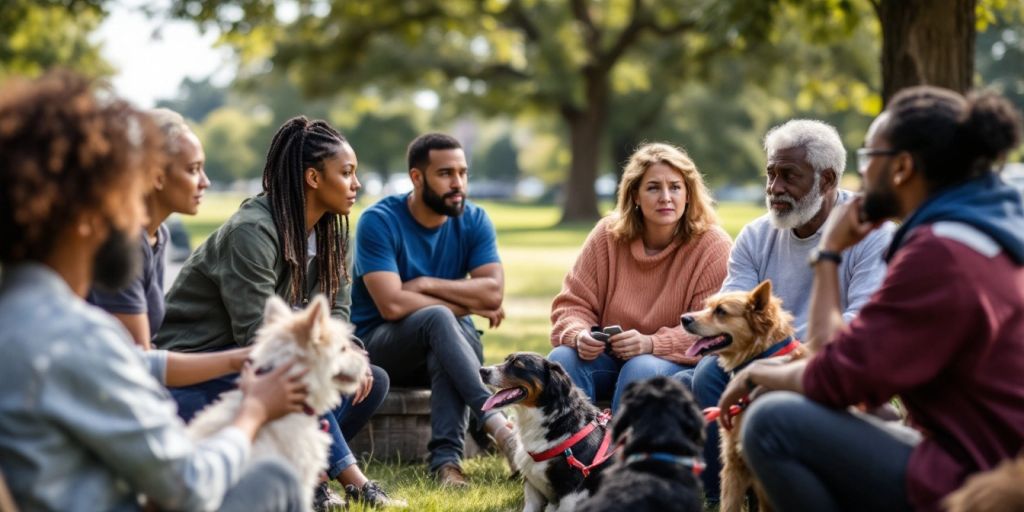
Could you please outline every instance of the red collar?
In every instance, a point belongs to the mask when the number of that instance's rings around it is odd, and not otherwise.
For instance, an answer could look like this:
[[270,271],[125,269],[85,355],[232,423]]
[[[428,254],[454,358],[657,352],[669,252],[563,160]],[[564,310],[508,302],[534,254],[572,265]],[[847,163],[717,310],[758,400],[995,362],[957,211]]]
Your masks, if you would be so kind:
[[777,351],[768,356],[769,358],[774,357],[778,357],[789,354],[795,350],[802,345],[796,337],[790,337],[789,343]]
[[605,427],[611,416],[610,411],[606,409],[600,413],[594,421],[589,423],[576,433],[554,447],[540,453],[528,452],[532,459],[536,462],[540,462],[554,458],[560,455],[564,455],[568,464],[580,470],[584,477],[588,477],[591,470],[603,463],[611,457],[616,449],[608,450],[611,443],[611,429],[606,429],[604,437],[591,464],[586,465],[579,461],[572,453],[572,447],[585,438],[598,426]]
[[[788,354],[794,351],[802,345],[797,338],[790,336],[779,343],[787,343],[780,348],[766,356],[764,358],[780,357]],[[716,407],[709,407],[702,410],[706,421],[709,423],[716,420],[720,415],[720,408]],[[734,416],[739,415],[749,402],[746,396],[738,404],[730,407],[730,414]],[[769,352],[775,347],[773,345]],[[738,373],[736,370],[733,374]]]

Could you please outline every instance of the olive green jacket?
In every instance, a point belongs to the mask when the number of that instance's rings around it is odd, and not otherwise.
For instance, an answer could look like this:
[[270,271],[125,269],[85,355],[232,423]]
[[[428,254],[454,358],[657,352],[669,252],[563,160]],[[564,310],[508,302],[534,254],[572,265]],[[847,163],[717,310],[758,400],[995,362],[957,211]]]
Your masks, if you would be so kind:
[[[202,352],[249,345],[262,322],[265,304],[270,295],[275,294],[288,300],[291,291],[290,274],[281,254],[279,237],[273,222],[268,197],[261,195],[249,199],[190,256],[168,293],[165,319],[154,340],[155,346],[163,349],[186,352]],[[332,316],[347,321],[350,315],[351,297],[351,283],[343,283],[332,306]],[[307,286],[302,298],[303,305],[320,290],[317,267],[318,257],[313,257],[307,270]],[[346,268],[351,268],[351,250],[346,258]]]

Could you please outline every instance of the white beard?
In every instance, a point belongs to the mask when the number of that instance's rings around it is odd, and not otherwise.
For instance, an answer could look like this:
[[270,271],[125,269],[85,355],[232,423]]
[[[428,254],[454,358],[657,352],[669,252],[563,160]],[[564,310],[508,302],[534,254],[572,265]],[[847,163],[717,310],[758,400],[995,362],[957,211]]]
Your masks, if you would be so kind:
[[[810,192],[798,201],[788,195],[775,196],[767,195],[765,200],[771,222],[776,229],[794,229],[807,223],[819,212],[822,206],[824,197],[820,190],[820,174],[815,173],[814,183]],[[773,201],[783,201],[791,205],[792,209],[785,213],[779,213],[770,206]]]

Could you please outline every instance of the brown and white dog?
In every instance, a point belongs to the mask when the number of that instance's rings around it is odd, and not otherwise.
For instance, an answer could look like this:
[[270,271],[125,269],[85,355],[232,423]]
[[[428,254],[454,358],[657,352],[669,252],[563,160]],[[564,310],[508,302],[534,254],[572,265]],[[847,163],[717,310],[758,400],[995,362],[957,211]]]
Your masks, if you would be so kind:
[[[330,307],[324,296],[318,294],[305,310],[294,312],[283,300],[273,295],[266,303],[263,323],[256,335],[250,359],[257,372],[294,360],[291,371],[296,374],[308,369],[303,379],[308,391],[306,403],[311,414],[291,413],[265,425],[253,441],[250,462],[271,456],[282,458],[294,468],[299,479],[306,509],[311,509],[312,494],[321,472],[326,470],[330,436],[321,430],[318,417],[340,404],[342,395],[354,393],[367,370],[368,361],[364,352],[351,341],[352,329],[348,323],[330,317]],[[242,401],[242,391],[234,390],[225,393],[215,402],[201,411],[187,427],[193,439],[202,439],[222,430],[234,419]]]
[[[771,294],[771,282],[767,279],[750,292],[728,292],[709,297],[704,310],[682,315],[681,320],[684,330],[701,337],[688,351],[686,355],[693,356],[717,353],[720,367],[732,375],[756,359],[785,355],[792,358],[804,357],[806,351],[793,337],[792,316],[782,309],[782,301]],[[721,453],[723,465],[721,473],[722,512],[736,512],[741,511],[749,488],[753,487],[761,508],[768,511],[768,500],[739,452],[739,426],[742,419],[740,415],[735,417],[732,431],[720,427]]]
[[595,475],[610,464],[611,434],[605,424],[607,419],[574,384],[562,366],[533,353],[513,353],[501,364],[479,369],[484,384],[498,390],[483,405],[484,411],[510,406],[514,408],[520,447],[515,456],[515,461],[524,478],[524,512],[575,510],[578,504],[594,493],[596,485]]

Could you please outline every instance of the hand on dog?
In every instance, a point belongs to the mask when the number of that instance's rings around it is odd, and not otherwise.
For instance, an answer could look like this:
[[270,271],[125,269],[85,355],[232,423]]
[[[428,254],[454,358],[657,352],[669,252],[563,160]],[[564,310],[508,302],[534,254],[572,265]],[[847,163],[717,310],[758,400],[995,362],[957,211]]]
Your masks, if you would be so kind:
[[648,354],[653,352],[653,340],[651,336],[642,334],[634,329],[630,329],[619,334],[612,336],[609,341],[611,345],[613,353],[620,358],[626,360],[630,359],[639,355]]
[[588,330],[582,330],[576,339],[576,347],[579,357],[584,360],[588,361],[596,359],[605,349],[605,343],[592,337]]
[[855,245],[862,240],[872,231],[885,221],[874,222],[861,219],[861,212],[863,201],[863,196],[856,196],[842,205],[836,205],[826,221],[822,233],[821,241],[823,249],[840,252]]
[[307,368],[293,375],[289,374],[296,361],[292,361],[279,365],[264,375],[257,375],[251,364],[245,362],[237,385],[243,394],[243,410],[240,414],[253,414],[260,425],[288,414],[303,411],[308,392],[302,380],[308,370]]
[[757,361],[749,367],[740,372],[731,379],[721,397],[718,405],[720,412],[718,419],[719,424],[727,430],[733,429],[733,416],[731,413],[731,407],[735,405],[740,405],[741,401],[747,402],[751,401],[753,397],[763,393],[763,388],[751,380],[751,368],[761,361]]
[[370,393],[373,387],[373,381],[372,367],[368,366],[362,382],[353,397],[353,405],[361,403]]

